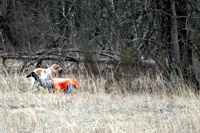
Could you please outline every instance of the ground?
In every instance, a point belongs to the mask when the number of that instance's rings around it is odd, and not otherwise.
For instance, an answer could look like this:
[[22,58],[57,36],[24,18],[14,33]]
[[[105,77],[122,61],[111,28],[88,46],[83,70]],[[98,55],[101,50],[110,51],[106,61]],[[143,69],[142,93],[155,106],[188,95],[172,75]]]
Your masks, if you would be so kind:
[[173,96],[169,97],[163,94],[158,95],[150,94],[121,95],[100,93],[98,94],[94,94],[83,92],[79,92],[75,94],[51,94],[44,92],[40,92],[35,94],[31,92],[26,92],[22,93],[13,91],[11,92],[1,92],[0,103],[0,132],[77,132],[126,132],[187,132],[200,132],[199,123],[200,125],[200,99],[194,95],[188,96]]
[[[17,132],[30,133],[34,132],[41,133],[59,132],[64,133],[69,132],[76,133],[97,132],[101,133],[108,132],[106,133],[127,132],[127,133],[134,132],[138,133],[149,132],[156,132],[163,133],[167,132],[196,133],[200,132],[200,97],[192,91],[190,87],[180,82],[179,84],[171,85],[163,81],[159,75],[152,83],[152,79],[144,77],[134,80],[132,86],[142,88],[141,91],[133,93],[123,92],[125,93],[119,93],[119,91],[112,91],[109,93],[105,93],[105,79],[103,78],[88,80],[83,75],[76,78],[80,81],[80,85],[72,94],[56,93],[49,93],[41,88],[41,91],[37,92],[33,90],[29,89],[30,83],[26,76],[27,75],[20,75],[16,73],[9,73],[1,72],[0,77],[0,132]],[[113,84],[111,90],[117,90],[120,86]],[[169,93],[168,90],[174,90],[174,92]],[[151,91],[147,91],[150,85]],[[163,91],[156,91],[159,89]],[[89,87],[88,84],[92,84]]]

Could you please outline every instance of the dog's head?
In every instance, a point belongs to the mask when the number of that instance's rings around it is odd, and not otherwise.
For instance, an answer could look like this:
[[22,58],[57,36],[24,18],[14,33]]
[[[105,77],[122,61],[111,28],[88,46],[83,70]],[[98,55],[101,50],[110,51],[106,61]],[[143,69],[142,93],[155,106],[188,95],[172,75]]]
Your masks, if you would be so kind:
[[61,73],[63,71],[61,67],[57,64],[53,64],[52,67],[53,71],[56,73]]
[[75,89],[79,84],[79,83],[76,79],[72,79],[72,84]]

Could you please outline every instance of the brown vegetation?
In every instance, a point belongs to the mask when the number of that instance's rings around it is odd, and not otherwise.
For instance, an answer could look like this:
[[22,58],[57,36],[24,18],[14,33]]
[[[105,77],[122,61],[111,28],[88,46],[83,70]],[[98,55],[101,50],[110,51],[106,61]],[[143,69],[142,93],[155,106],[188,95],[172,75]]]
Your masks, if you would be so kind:
[[[110,1],[100,0],[81,0],[69,1],[47,0],[43,1],[35,0],[12,0],[8,1],[4,0],[0,2],[0,55],[2,64],[0,71],[0,132],[118,132],[199,132],[199,110],[200,64],[199,1],[186,0],[170,1],[161,0],[141,1],[143,0],[132,1],[124,0],[120,1],[108,0]],[[29,81],[25,77],[26,74],[36,67],[45,67],[55,63],[59,64],[64,70],[60,77],[76,77],[80,83],[80,87],[71,94],[67,95],[62,93],[54,94],[48,93],[42,89],[37,93],[29,89]]]
[[[199,123],[200,125],[200,117],[199,112],[200,108],[199,101],[200,103],[199,95],[194,93],[192,86],[186,84],[180,80],[174,83],[163,80],[162,75],[157,75],[155,79],[153,79],[147,76],[143,76],[133,79],[131,86],[135,89],[134,93],[130,93],[124,88],[127,83],[123,78],[119,84],[114,80],[109,87],[105,78],[101,77],[94,79],[90,79],[80,74],[79,76],[71,74],[66,75],[70,77],[76,76],[80,83],[80,85],[72,94],[54,93],[50,93],[42,89],[39,93],[29,89],[30,82],[28,80],[25,76],[14,73],[7,75],[1,72],[0,77],[0,96],[0,131],[3,132],[111,132],[170,132],[200,132]],[[106,91],[106,86],[110,91]]]

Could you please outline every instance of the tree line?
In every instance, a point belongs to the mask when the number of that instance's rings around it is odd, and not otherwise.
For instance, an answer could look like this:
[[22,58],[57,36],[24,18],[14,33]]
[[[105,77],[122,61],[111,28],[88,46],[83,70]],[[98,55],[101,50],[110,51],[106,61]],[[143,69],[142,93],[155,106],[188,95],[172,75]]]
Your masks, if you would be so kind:
[[[199,22],[200,16],[199,0],[195,1],[191,0],[151,0],[147,1],[139,0],[135,1],[125,0],[116,1],[112,0],[48,0],[44,1],[34,0],[2,0],[0,4],[0,41],[1,55],[4,59],[9,58],[20,58],[28,55],[26,63],[30,61],[32,56],[39,61],[43,59],[54,59],[56,55],[60,58],[75,62],[83,62],[91,75],[99,75],[101,72],[98,63],[102,62],[107,64],[114,72],[117,71],[116,76],[129,75],[128,78],[136,74],[135,72],[142,72],[148,70],[149,68],[163,73],[168,79],[172,80],[176,77],[181,77],[185,80],[194,83],[198,89],[199,85],[198,69],[200,57],[200,31],[199,33],[200,26]],[[108,66],[104,65],[103,69]]]

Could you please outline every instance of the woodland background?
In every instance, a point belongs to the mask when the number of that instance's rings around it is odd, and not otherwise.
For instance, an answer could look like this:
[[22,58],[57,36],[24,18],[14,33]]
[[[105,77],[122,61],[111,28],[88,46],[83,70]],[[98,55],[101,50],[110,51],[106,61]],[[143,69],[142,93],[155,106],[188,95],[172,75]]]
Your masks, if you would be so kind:
[[108,84],[117,81],[119,84],[121,79],[126,81],[124,86],[127,91],[135,91],[130,82],[139,75],[148,75],[153,78],[158,74],[162,75],[164,79],[173,82],[177,79],[181,79],[186,83],[192,84],[197,91],[199,87],[200,65],[200,25],[199,21],[200,17],[200,0],[119,0],[40,0],[0,0],[0,55],[3,59],[3,65],[9,67],[6,63],[7,59],[15,59],[24,61],[18,73],[23,73],[29,67],[33,65],[40,67],[43,60],[53,60],[59,63],[65,61],[70,62],[74,73],[80,71],[85,75],[92,78],[103,76],[108,78]]
[[[200,80],[200,5],[200,0],[0,0],[0,100],[0,132],[18,132],[29,133],[35,132],[84,133],[88,132],[95,133],[105,132],[109,133],[124,132],[133,132],[142,133],[146,132],[173,133],[200,133],[200,96],[198,92]],[[79,81],[80,85],[69,94],[59,93],[50,93],[42,88],[37,92],[30,88],[30,78],[26,78],[27,73],[31,72],[36,67],[47,67],[54,63],[59,64],[64,70],[60,76],[62,77],[75,78]]]

